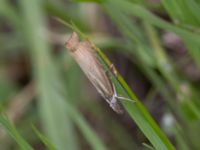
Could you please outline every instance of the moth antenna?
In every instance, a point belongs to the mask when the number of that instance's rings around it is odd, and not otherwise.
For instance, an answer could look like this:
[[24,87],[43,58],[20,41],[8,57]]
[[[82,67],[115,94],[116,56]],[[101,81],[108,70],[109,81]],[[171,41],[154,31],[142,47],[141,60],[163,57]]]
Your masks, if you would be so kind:
[[133,102],[133,103],[136,102],[135,100],[123,97],[119,96],[117,96],[115,97],[119,100],[123,100]]

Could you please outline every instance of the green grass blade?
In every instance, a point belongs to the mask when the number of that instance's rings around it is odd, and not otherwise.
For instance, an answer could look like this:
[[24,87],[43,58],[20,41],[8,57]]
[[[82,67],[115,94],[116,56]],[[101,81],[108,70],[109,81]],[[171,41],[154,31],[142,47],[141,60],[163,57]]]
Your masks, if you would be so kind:
[[193,0],[176,0],[178,1],[170,0],[163,0],[162,3],[164,7],[165,7],[167,11],[176,23],[188,26],[188,27],[192,25],[197,26],[198,26],[200,22],[199,17],[200,17],[199,12],[198,14],[200,8],[199,7],[197,3]]
[[73,120],[80,129],[83,135],[89,143],[91,145],[92,149],[97,150],[105,150],[107,149],[103,143],[101,141],[96,135],[89,125],[82,116],[73,106],[68,103],[67,106],[66,104],[69,113]]
[[[194,103],[194,101],[191,95],[194,95],[196,92],[192,89],[190,84],[182,77],[178,74],[173,65],[170,61],[161,45],[156,33],[156,32],[153,27],[149,26],[151,25],[146,24],[146,30],[149,35],[149,39],[151,43],[153,48],[153,52],[156,57],[158,68],[163,75],[166,79],[177,94],[183,95],[182,102],[183,103],[189,103],[186,105],[190,108],[191,112],[189,113],[193,113],[196,117],[198,121],[200,118],[200,112]],[[189,95],[188,95],[180,90],[181,85],[184,85],[182,84],[187,84],[187,86],[191,92]]]
[[[72,114],[70,110],[73,109],[66,102],[67,96],[63,97],[64,90],[62,83],[59,79],[58,73],[56,69],[57,68],[53,62],[49,51],[50,49],[47,43],[46,39],[44,39],[45,35],[41,37],[39,36],[41,32],[42,28],[45,23],[41,24],[45,18],[40,18],[41,14],[37,16],[31,16],[29,15],[34,14],[30,12],[31,8],[30,7],[38,7],[38,1],[32,1],[33,5],[25,0],[22,5],[24,10],[26,14],[30,14],[26,17],[27,21],[28,31],[30,36],[31,36],[29,40],[30,44],[31,52],[35,69],[36,80],[40,101],[39,100],[41,114],[42,116],[43,126],[46,130],[48,137],[51,141],[59,150],[70,149],[70,150],[77,149],[77,144],[74,138],[74,134],[71,120],[76,118],[76,124],[81,130],[91,146],[95,149],[106,149],[102,142],[99,139],[82,117],[76,114]],[[36,14],[42,10],[38,10],[37,12],[33,12]],[[25,6],[23,6],[25,2],[26,5]],[[27,5],[31,5],[28,7],[26,6]]]
[[45,26],[45,19],[46,21],[45,15],[42,9],[42,2],[38,0],[30,1],[23,0],[19,2],[21,7],[24,15],[24,23],[28,39],[27,38],[30,50],[30,53],[32,57],[32,63],[34,71],[34,75],[36,83],[36,87],[39,101],[38,102],[40,110],[41,119],[43,127],[48,137],[55,146],[60,150],[70,149],[71,150],[76,150],[78,145],[76,141],[73,125],[70,120],[67,113],[64,101],[66,99],[61,99],[59,93],[60,92],[56,92],[57,87],[58,89],[59,84],[57,71],[55,66],[54,66],[50,52],[51,48],[47,42],[47,36]]
[[[89,30],[88,27],[89,26],[86,26],[84,22],[81,21],[81,18],[80,18],[71,12],[68,9],[67,10],[65,5],[57,5],[56,2],[50,1],[45,1],[45,5],[44,3],[46,9],[48,13],[49,14],[55,17],[57,17],[63,20],[68,21],[72,20],[78,25],[82,28],[80,29]],[[67,8],[70,8],[70,4],[68,7],[67,5]]]
[[[121,90],[119,91],[124,94],[124,97],[128,97],[133,100],[137,102],[134,103],[125,101],[122,101],[122,103],[127,111],[131,117],[149,140],[156,149],[158,150],[162,149],[171,150],[175,149],[168,139],[163,133],[158,126],[151,116],[143,105],[138,99],[127,84],[124,80],[120,74],[115,71],[115,77],[113,81],[114,82],[116,83],[116,88]],[[112,64],[104,54],[96,47],[94,47],[97,51],[102,60],[108,68]]]
[[[151,67],[155,67],[155,59],[148,45],[148,42],[144,40],[145,36],[142,32],[143,28],[140,29],[141,33],[140,34],[136,34],[135,30],[137,30],[138,32],[137,24],[134,23],[130,21],[130,18],[129,18],[121,12],[120,13],[119,9],[112,6],[112,9],[109,8],[111,7],[104,7],[104,9],[109,15],[116,24],[123,35],[125,39],[127,39],[130,48],[130,51],[142,60],[147,66]],[[140,38],[143,37],[142,39]],[[127,50],[129,50],[128,48]]]
[[183,21],[184,16],[183,15],[182,11],[179,6],[178,2],[173,0],[163,0],[162,3],[165,8],[168,12],[170,16],[174,21],[174,22],[178,22],[178,20],[179,18],[179,21]]
[[125,0],[124,1],[116,0],[115,2],[111,0],[108,0],[108,1],[101,4],[102,6],[107,8],[108,9],[112,10],[113,6],[116,8],[118,8],[119,11],[123,11],[125,13],[129,15],[133,15],[149,23],[150,24],[165,30],[173,32],[177,34],[184,40],[188,47],[191,54],[191,55],[196,62],[199,67],[200,67],[200,59],[198,59],[200,56],[200,36],[198,33],[187,31],[189,30],[183,29],[165,21],[162,19],[154,15],[146,9],[139,5],[135,4],[132,3]]
[[[166,1],[164,0],[163,2],[165,9],[169,12],[170,12],[169,14],[174,21],[174,22],[178,24],[185,23],[186,23],[185,17],[183,11],[182,13],[181,7],[178,2],[179,1],[170,1],[172,0]],[[172,6],[170,9],[170,5]]]
[[12,6],[9,2],[10,1],[4,0],[0,0],[0,16],[3,16],[5,19],[6,20],[8,21],[9,25],[15,29],[15,30],[19,30],[19,29],[21,26],[20,17],[18,13],[17,12],[16,8]]
[[36,127],[32,126],[33,129],[36,134],[39,138],[45,145],[48,149],[49,150],[57,150],[55,146],[49,141],[49,139],[39,132]]
[[116,0],[115,3],[111,0],[110,0],[106,3],[107,2],[101,4],[104,6],[106,6],[112,8],[112,5],[118,7],[118,9],[123,10],[124,13],[131,14],[149,23],[165,30],[167,30],[176,33],[181,36],[181,37],[190,41],[192,41],[198,45],[199,45],[200,41],[200,35],[195,33],[193,33],[184,29],[178,27],[165,21],[162,19],[152,14],[151,12],[139,5],[131,3],[126,0],[122,1]]
[[189,0],[184,0],[185,5],[186,5],[191,13],[196,19],[198,22],[198,26],[200,23],[200,14],[199,13],[200,9],[200,5],[194,0],[191,0],[187,1]]
[[7,132],[15,141],[19,146],[21,150],[33,150],[33,149],[24,139],[18,132],[16,128],[14,126],[8,119],[6,116],[2,115],[0,115],[0,124]]

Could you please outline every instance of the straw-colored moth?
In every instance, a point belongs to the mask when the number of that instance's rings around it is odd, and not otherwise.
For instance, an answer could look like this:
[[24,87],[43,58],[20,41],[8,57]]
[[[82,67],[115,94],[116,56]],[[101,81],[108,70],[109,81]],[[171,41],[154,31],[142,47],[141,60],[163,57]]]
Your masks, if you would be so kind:
[[97,90],[104,99],[108,102],[110,106],[114,111],[118,113],[122,113],[122,108],[121,110],[120,106],[117,101],[117,98],[123,99],[127,99],[126,98],[120,97],[118,97],[114,86],[110,80],[110,79],[106,73],[102,65],[97,58],[97,56],[96,51],[92,48],[92,44],[88,40],[82,41],[80,43],[78,34],[75,32],[74,32],[66,43],[66,47],[69,51],[71,55],[79,65],[80,67]]

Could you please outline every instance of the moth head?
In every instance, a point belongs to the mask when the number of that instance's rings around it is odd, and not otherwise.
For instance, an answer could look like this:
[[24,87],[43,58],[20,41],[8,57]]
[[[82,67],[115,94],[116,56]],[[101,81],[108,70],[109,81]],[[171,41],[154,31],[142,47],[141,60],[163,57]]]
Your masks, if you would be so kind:
[[77,33],[75,32],[73,32],[71,36],[65,44],[66,48],[70,50],[71,52],[75,51],[77,46],[79,43],[79,37]]

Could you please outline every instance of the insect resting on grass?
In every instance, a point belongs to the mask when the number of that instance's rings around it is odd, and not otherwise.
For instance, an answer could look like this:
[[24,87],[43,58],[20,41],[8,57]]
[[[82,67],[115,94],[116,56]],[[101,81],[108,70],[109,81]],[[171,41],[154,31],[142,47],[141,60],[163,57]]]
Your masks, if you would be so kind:
[[122,113],[123,112],[119,104],[118,105],[117,99],[123,99],[127,100],[126,98],[122,97],[118,97],[114,86],[110,80],[110,79],[106,73],[102,65],[98,60],[96,51],[92,48],[92,44],[88,40],[82,41],[80,43],[78,34],[74,31],[73,33],[69,39],[66,43],[66,47],[69,51],[71,55],[79,65],[80,67],[97,90],[104,99],[108,102],[110,106],[114,111],[118,113]]

